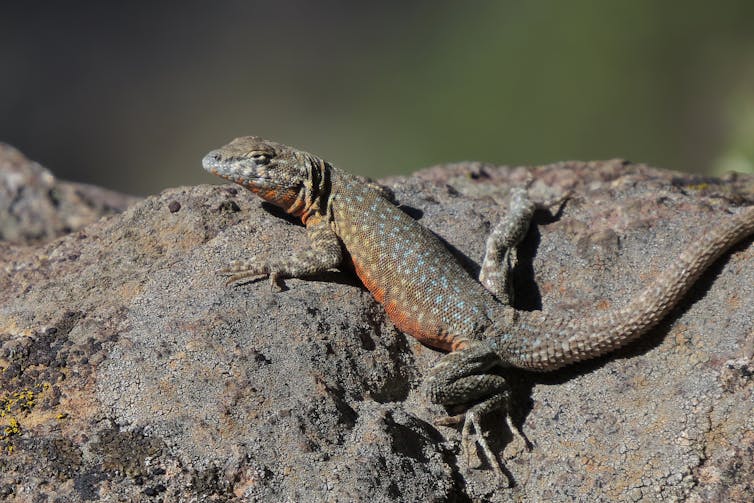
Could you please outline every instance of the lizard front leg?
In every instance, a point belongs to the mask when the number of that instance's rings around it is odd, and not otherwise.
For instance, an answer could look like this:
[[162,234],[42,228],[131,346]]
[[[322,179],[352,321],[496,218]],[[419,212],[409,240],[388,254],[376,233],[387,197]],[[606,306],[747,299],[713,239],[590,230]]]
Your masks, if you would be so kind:
[[509,486],[510,482],[499,459],[491,450],[485,438],[479,421],[482,416],[495,410],[502,410],[509,428],[514,437],[528,447],[528,443],[512,421],[508,412],[510,389],[504,377],[488,372],[493,368],[501,365],[501,360],[491,345],[485,342],[476,341],[468,343],[465,348],[445,355],[429,372],[426,382],[426,390],[431,402],[447,406],[472,404],[463,414],[438,419],[435,424],[442,425],[463,423],[461,443],[469,464],[472,449],[471,440],[473,427],[476,444],[480,446],[485,456],[500,478]]
[[503,304],[511,305],[513,293],[510,283],[510,274],[515,265],[515,247],[522,241],[528,230],[536,206],[529,198],[526,188],[516,187],[511,190],[509,213],[497,224],[487,239],[485,256],[478,280],[489,291]]
[[342,261],[342,251],[340,242],[337,236],[323,219],[311,217],[307,222],[306,227],[310,244],[309,248],[299,250],[291,255],[267,260],[260,259],[255,257],[247,260],[231,262],[228,267],[222,269],[218,272],[229,276],[226,284],[231,284],[247,278],[258,276],[269,276],[272,285],[277,286],[280,279],[287,278],[310,276],[339,266]]

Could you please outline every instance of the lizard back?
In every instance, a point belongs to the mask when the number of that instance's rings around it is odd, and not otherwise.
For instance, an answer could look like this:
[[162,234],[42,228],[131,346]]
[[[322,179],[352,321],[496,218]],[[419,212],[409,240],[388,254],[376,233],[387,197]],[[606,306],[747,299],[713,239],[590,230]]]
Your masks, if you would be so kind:
[[333,167],[332,190],[329,203],[332,211],[332,227],[342,241],[352,260],[356,273],[378,302],[382,303],[389,317],[398,328],[428,345],[446,350],[458,350],[467,339],[476,339],[491,323],[487,309],[491,296],[460,264],[438,237],[384,198],[380,193],[349,174],[336,171]]

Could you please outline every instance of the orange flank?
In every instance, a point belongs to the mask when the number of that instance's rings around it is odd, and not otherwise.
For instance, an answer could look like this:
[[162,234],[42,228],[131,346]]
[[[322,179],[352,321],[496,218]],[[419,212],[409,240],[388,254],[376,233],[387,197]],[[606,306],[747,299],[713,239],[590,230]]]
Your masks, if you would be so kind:
[[446,351],[454,351],[462,348],[466,343],[449,334],[435,323],[429,325],[421,323],[416,314],[411,312],[409,306],[400,306],[395,299],[385,300],[385,289],[381,286],[357,263],[353,262],[354,268],[357,275],[376,300],[383,306],[389,318],[400,331],[415,338],[425,345]]
[[352,260],[352,264],[357,275],[365,286],[371,293],[377,302],[384,305],[385,290],[374,281],[357,262]]

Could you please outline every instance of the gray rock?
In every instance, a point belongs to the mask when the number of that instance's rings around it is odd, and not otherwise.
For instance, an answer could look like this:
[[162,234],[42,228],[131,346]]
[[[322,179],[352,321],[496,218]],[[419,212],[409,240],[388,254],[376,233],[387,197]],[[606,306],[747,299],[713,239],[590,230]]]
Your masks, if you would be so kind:
[[[566,501],[749,500],[753,491],[754,248],[749,238],[711,268],[679,307],[647,337],[610,356],[550,374],[512,373],[516,421],[535,446],[531,452],[515,452],[501,415],[486,418],[492,448],[499,449],[517,486],[501,489],[488,466],[468,467],[458,448],[458,430],[432,425],[446,410],[427,403],[421,389],[422,376],[441,356],[394,329],[382,310],[348,270],[305,280],[287,279],[285,292],[273,291],[265,280],[228,288],[215,271],[235,258],[284,253],[307,244],[303,229],[245,191],[227,185],[173,188],[130,205],[123,213],[85,225],[53,241],[23,247],[7,243],[0,247],[0,390],[4,414],[0,439],[0,494],[20,502],[41,494],[53,500],[210,501]],[[528,169],[468,163],[430,168],[411,177],[386,180],[405,209],[444,238],[473,274],[481,260],[486,234],[505,210],[508,189],[534,175],[533,195],[543,200],[569,189],[573,195],[557,217],[538,212],[536,223],[523,245],[515,280],[518,307],[584,313],[620,304],[666,266],[694,236],[723,218],[732,207],[754,202],[754,178],[704,179],[619,161],[583,163],[571,162]]]
[[30,161],[12,146],[0,142],[0,241],[21,244],[25,243],[38,244],[79,229],[95,221],[101,217],[117,213],[139,199],[94,186],[57,180],[49,171],[37,163]]

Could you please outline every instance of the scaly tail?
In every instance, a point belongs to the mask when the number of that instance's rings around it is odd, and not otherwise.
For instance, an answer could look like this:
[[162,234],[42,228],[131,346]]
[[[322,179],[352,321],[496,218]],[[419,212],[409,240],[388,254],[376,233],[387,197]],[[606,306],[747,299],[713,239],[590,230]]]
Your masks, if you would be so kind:
[[691,245],[642,292],[622,308],[613,309],[593,317],[567,319],[538,312],[519,312],[515,327],[501,342],[504,357],[512,366],[541,371],[550,371],[569,364],[593,358],[609,352],[644,334],[663,318],[709,266],[732,246],[746,237],[754,234],[754,207],[749,207],[720,224]]

